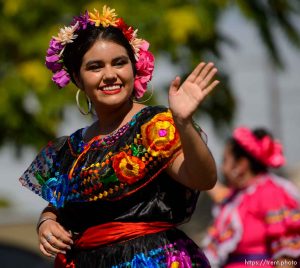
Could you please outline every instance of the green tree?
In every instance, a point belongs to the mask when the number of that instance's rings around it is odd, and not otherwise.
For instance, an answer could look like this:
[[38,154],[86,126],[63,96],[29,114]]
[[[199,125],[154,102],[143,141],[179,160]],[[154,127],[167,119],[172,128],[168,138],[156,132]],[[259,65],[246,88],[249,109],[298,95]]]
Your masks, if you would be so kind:
[[[18,149],[27,144],[39,148],[56,135],[57,128],[64,118],[63,110],[68,105],[74,105],[75,87],[71,85],[59,91],[51,81],[51,73],[44,66],[45,53],[51,36],[57,34],[59,28],[70,23],[73,15],[95,7],[99,9],[106,2],[79,0],[75,1],[67,0],[63,1],[55,0],[0,0],[0,7],[1,12],[0,21],[0,29],[1,33],[0,42],[0,145],[7,143],[14,144]],[[291,15],[299,14],[300,6],[298,1],[288,0],[271,0],[267,1],[253,0],[240,0],[236,1],[222,0],[166,0],[162,1],[114,0],[108,4],[117,9],[118,13],[122,15],[130,25],[138,27],[143,37],[151,41],[151,48],[156,56],[165,55],[170,58],[173,63],[181,67],[183,77],[195,66],[199,59],[211,60],[217,63],[221,60],[220,45],[224,42],[232,42],[219,32],[217,27],[220,17],[225,10],[234,6],[239,8],[244,16],[255,24],[265,45],[274,61],[279,67],[283,65],[274,39],[273,26],[275,24],[282,28],[288,39],[294,44],[299,46],[299,36],[294,25],[291,20]],[[226,126],[231,122],[234,111],[234,99],[230,90],[230,76],[222,69],[219,78],[222,82],[221,89],[214,92],[214,96],[207,99],[200,112],[211,117],[216,127]]]

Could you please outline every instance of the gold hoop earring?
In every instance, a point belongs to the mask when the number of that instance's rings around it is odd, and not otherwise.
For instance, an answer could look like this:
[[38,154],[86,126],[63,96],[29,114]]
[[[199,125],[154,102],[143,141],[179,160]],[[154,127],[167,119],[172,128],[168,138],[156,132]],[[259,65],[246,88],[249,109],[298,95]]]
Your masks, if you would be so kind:
[[151,92],[147,99],[140,101],[138,101],[133,98],[133,102],[136,103],[141,104],[146,102],[150,100],[152,97],[154,93],[154,89],[152,85],[151,86]]
[[76,101],[77,107],[81,114],[86,115],[87,115],[91,112],[92,106],[92,104],[90,98],[85,94],[86,99],[88,107],[88,111],[85,111],[81,108],[79,100],[79,96],[81,91],[81,89],[78,89],[77,93],[76,94]]

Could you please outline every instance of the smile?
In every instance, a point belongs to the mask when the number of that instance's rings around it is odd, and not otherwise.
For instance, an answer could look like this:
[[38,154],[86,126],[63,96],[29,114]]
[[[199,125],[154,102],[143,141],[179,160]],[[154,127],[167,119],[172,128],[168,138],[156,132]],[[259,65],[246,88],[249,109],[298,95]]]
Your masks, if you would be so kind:
[[100,88],[103,93],[106,94],[110,95],[119,93],[121,91],[122,87],[122,85],[111,85],[107,86],[104,86]]

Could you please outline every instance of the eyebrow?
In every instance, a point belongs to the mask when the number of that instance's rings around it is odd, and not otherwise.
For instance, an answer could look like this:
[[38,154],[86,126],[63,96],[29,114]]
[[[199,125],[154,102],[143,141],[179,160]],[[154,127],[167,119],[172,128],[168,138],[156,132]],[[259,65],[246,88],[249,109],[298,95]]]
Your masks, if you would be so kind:
[[[119,56],[117,57],[112,59],[112,63],[113,62],[120,60],[129,60],[129,57],[126,55],[121,55],[123,56]],[[101,60],[90,60],[84,65],[87,66],[91,65],[95,63],[104,62]]]

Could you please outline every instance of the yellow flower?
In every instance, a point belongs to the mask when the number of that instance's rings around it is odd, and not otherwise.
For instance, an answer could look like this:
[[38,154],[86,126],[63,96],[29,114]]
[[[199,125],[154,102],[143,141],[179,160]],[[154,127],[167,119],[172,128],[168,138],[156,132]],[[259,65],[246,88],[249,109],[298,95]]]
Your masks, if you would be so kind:
[[141,131],[143,139],[142,140],[144,146],[151,155],[157,157],[159,156],[164,157],[168,157],[172,155],[180,146],[180,140],[178,132],[175,127],[173,119],[170,111],[166,112],[160,113],[155,116],[148,122],[141,126]]
[[98,27],[101,25],[104,27],[112,26],[116,26],[116,24],[117,18],[116,20],[117,14],[115,13],[115,9],[112,9],[104,5],[103,8],[101,16],[99,12],[97,9],[94,9],[94,13],[90,12],[89,13],[89,20],[93,22],[95,22],[95,26]]

